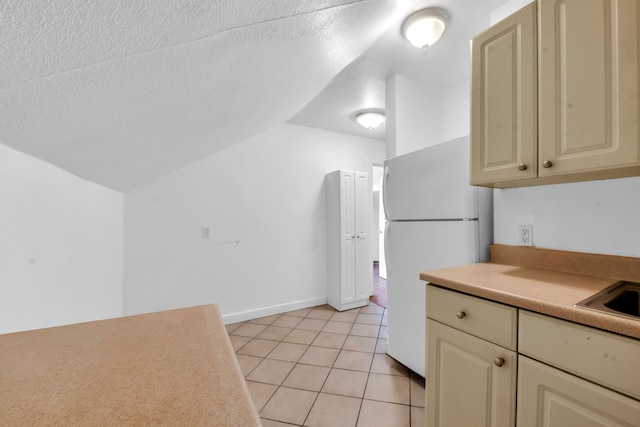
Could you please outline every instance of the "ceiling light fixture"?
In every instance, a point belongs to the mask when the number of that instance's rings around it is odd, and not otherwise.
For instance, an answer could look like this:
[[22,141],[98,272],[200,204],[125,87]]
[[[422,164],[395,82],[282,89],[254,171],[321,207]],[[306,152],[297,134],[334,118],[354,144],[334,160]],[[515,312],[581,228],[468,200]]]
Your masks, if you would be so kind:
[[386,118],[384,114],[376,112],[366,112],[362,113],[356,114],[355,121],[362,126],[368,129],[372,129],[376,128],[385,122]]
[[439,40],[445,29],[447,19],[447,15],[441,10],[432,8],[428,8],[417,11],[406,18],[402,27],[402,32],[405,38],[414,46],[420,48],[426,48],[431,46]]

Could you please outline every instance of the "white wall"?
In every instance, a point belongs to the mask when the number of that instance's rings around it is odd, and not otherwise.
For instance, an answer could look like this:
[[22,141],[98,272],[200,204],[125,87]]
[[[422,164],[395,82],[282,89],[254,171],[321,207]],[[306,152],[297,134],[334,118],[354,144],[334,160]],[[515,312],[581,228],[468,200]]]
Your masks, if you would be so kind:
[[442,99],[442,125],[443,141],[455,139],[470,134],[470,85],[469,81],[464,81],[459,84],[449,88],[444,91]]
[[640,257],[640,177],[625,178],[510,189],[494,190],[494,231],[495,243],[516,245],[517,224],[533,224],[533,246],[575,251]]
[[439,143],[443,141],[443,129],[442,90],[422,84],[401,75],[396,74],[387,78],[385,88],[387,145],[386,156],[390,158],[418,150]]
[[114,317],[122,316],[123,209],[123,198],[122,194],[79,178],[43,161],[0,145],[0,333],[4,333]]
[[[125,237],[124,312],[130,314],[217,302],[227,323],[268,314],[326,302],[326,224],[324,176],[328,172],[338,169],[371,171],[372,163],[382,163],[385,153],[384,144],[376,140],[285,124],[139,187],[125,194]],[[201,239],[201,225],[211,225],[212,239]]]
[[400,75],[393,75],[386,80],[387,144],[387,159],[446,141],[470,134],[470,85],[468,80],[443,90],[419,83]]
[[534,0],[510,0],[504,4],[500,7],[496,9],[491,13],[490,20],[491,26],[497,23],[533,1]]

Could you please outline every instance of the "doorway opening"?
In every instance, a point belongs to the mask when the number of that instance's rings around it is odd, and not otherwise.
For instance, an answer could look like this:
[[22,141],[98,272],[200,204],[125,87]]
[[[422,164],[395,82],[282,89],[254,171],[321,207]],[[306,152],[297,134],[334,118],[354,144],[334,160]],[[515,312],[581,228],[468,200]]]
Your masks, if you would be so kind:
[[382,164],[374,164],[372,169],[373,207],[374,238],[371,239],[372,243],[371,251],[373,255],[373,292],[370,301],[387,308],[386,266],[384,251],[384,241],[385,219],[383,201],[383,174],[384,168]]
[[370,301],[375,303],[385,308],[389,307],[388,306],[387,297],[387,292],[386,279],[379,276],[379,265],[378,261],[374,261],[373,266],[373,295],[369,299]]

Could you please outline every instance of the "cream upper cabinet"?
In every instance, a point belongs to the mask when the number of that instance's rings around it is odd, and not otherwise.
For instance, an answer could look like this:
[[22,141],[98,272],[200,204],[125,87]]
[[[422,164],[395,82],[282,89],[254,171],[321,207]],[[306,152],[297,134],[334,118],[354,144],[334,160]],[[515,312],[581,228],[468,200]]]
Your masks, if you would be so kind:
[[537,177],[537,80],[535,71],[537,58],[535,34],[536,16],[535,4],[530,4],[492,27],[472,40],[471,121],[471,184],[482,184],[531,178]]
[[538,176],[545,176],[640,165],[639,148],[639,79],[638,58],[639,38],[638,27],[640,6],[638,0],[541,0],[539,4],[539,164]]
[[640,175],[640,144],[639,101],[640,3],[636,0],[537,0],[472,40],[472,161],[472,184],[500,187],[508,187]]

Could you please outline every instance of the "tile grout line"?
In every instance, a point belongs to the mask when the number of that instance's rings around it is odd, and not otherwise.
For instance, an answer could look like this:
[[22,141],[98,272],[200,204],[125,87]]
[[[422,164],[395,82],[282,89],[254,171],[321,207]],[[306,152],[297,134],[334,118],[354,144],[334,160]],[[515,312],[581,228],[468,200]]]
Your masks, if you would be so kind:
[[[377,342],[378,336],[376,336],[376,346],[374,346],[374,349],[367,373],[367,380],[365,383],[365,389],[363,392],[362,398],[359,399],[359,406],[358,411],[355,422],[355,426],[357,426],[361,413],[365,395],[366,395],[366,389],[368,385],[370,375],[373,362],[375,358],[375,347],[377,346]],[[332,369],[334,369],[336,363],[344,347],[345,339],[339,351],[338,355],[334,361],[326,378],[314,402],[314,405],[323,389],[330,374]],[[353,329],[356,324],[357,316],[352,324],[347,337],[352,335],[349,334]],[[303,425],[305,424],[314,406],[312,405],[307,416]],[[380,326],[378,324],[378,329]],[[382,323],[382,316],[381,321]],[[378,333],[379,336],[379,330]]]
[[[374,362],[381,355],[389,357],[386,353],[377,353],[380,340],[386,340],[386,337],[382,338],[381,336],[384,319],[387,311],[383,306],[381,312],[367,313],[353,313],[356,315],[353,321],[331,320],[335,313],[328,317],[321,316],[321,318],[312,315],[313,310],[329,310],[325,308],[317,309],[311,308],[309,312],[293,327],[283,326],[277,326],[290,329],[286,335],[280,339],[268,338],[261,338],[258,336],[270,327],[282,317],[287,315],[287,312],[279,314],[268,324],[257,322],[252,322],[251,319],[241,323],[244,324],[250,323],[256,325],[265,326],[265,328],[255,335],[251,337],[233,334],[241,325],[235,328],[227,334],[250,339],[235,351],[236,354],[240,351],[254,339],[260,339],[266,341],[270,341],[278,343],[263,356],[257,358],[261,359],[257,365],[246,374],[245,379],[265,360],[272,360],[293,363],[292,367],[283,380],[277,385],[270,383],[255,382],[273,386],[275,385],[276,389],[264,403],[261,409],[265,409],[280,388],[286,388],[316,393],[314,400],[306,414],[302,426],[308,421],[309,417],[325,386],[332,371],[336,369],[342,369],[353,372],[366,372],[367,378],[363,394],[360,398],[344,395],[326,392],[323,393],[327,395],[359,399],[359,403],[356,424],[359,420],[361,415],[364,400],[371,376]],[[309,364],[299,362],[302,358],[311,347],[313,347],[337,350],[337,354],[330,366],[325,366],[329,371],[323,381],[318,391],[295,387],[285,386],[284,384],[298,365],[318,367],[323,366]],[[305,350],[300,357],[297,357],[295,361],[275,359],[268,359],[268,356],[272,354],[279,345],[288,342],[283,341],[296,329],[304,331],[316,332],[316,334],[312,341],[308,344],[296,343],[289,343],[296,345],[300,344],[306,346]],[[337,368],[336,364],[340,356],[343,351],[366,353],[371,354],[371,359],[367,371],[363,371],[359,369],[345,368]],[[361,348],[346,350],[345,345],[349,337],[372,338],[376,341],[374,347],[371,352]],[[313,345],[323,331],[325,334],[342,335],[345,337],[339,347],[317,345]],[[368,400],[408,407],[410,420],[412,423],[411,416],[411,398],[413,394],[412,387],[412,377],[414,374],[408,368],[406,377],[409,383],[409,400],[408,404],[404,404],[385,400],[369,399]],[[373,326],[377,327],[377,332],[376,336],[364,335],[351,335],[356,325]],[[317,330],[303,329],[296,327],[306,319],[311,319],[323,321],[324,323],[321,329]],[[326,331],[324,330],[330,322],[351,324],[346,334]],[[360,314],[375,315],[380,315],[380,320],[375,323],[361,323],[356,321]],[[378,373],[381,375],[394,377],[396,376],[405,377],[405,375],[394,375],[391,371]],[[269,417],[264,419],[272,420]],[[391,358],[396,363],[395,359]]]
[[[310,415],[312,410],[326,383],[328,379],[332,369],[334,369],[335,364],[344,346],[344,342],[346,342],[346,337],[338,350],[338,353],[332,364],[329,368],[329,371],[326,376],[321,387],[316,396],[313,403],[309,409],[306,417],[302,424],[303,427]],[[355,324],[355,320],[351,323],[351,327],[349,329],[349,333],[352,329]],[[362,404],[360,401],[360,408]],[[308,346],[311,347],[312,343]],[[347,338],[349,335],[347,333]]]
[[[335,364],[335,359],[331,367],[329,367],[329,372],[322,385],[316,395],[313,402],[310,407],[301,425],[303,427],[308,418],[321,392],[322,388],[326,382],[327,379],[331,370]],[[278,391],[281,387],[285,387],[281,384],[284,384],[291,374],[299,362],[298,361],[303,357],[301,356],[295,363],[291,370],[283,380],[277,387],[273,394],[271,396],[263,406],[263,408],[266,407],[273,397]],[[322,330],[318,331],[314,331],[312,332],[317,332],[317,334],[313,341],[308,345],[307,344],[307,349],[305,350],[305,354],[306,352],[312,345],[315,340]],[[307,316],[303,318],[303,320],[308,318],[308,314]],[[293,327],[292,331],[297,328]],[[313,365],[305,365],[308,366],[315,366]],[[297,324],[299,324],[303,321],[301,321]],[[281,422],[277,420],[273,420],[279,422]],[[279,342],[283,342],[285,341],[281,341]],[[307,391],[309,390],[305,390],[303,391]],[[337,361],[337,356],[336,359]],[[245,380],[246,382],[246,377]]]

